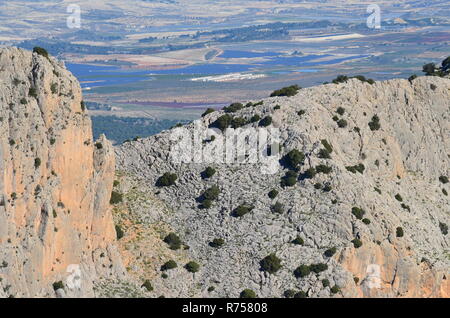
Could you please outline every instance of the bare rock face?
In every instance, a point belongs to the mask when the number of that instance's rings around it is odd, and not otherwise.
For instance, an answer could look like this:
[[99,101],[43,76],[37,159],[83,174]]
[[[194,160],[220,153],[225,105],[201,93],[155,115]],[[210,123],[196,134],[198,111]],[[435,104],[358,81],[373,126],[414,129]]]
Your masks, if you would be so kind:
[[76,79],[55,59],[15,48],[0,49],[0,159],[0,289],[3,296],[26,297],[79,297],[95,295],[93,288],[95,281],[102,277],[120,277],[124,271],[115,247],[116,235],[109,206],[115,166],[113,147],[103,136],[95,144],[92,139],[91,122],[82,102],[81,89]]
[[[280,182],[288,170],[276,161],[276,171],[270,175],[261,167],[261,163],[234,163],[198,161],[194,163],[177,163],[171,155],[176,147],[173,129],[146,139],[126,143],[116,149],[116,160],[120,184],[116,190],[124,193],[125,202],[117,207],[121,212],[115,216],[125,232],[120,248],[129,264],[147,264],[131,269],[130,273],[141,279],[150,279],[154,288],[150,295],[197,297],[238,297],[242,290],[250,288],[260,297],[281,297],[302,291],[299,295],[313,297],[450,297],[449,225],[450,221],[450,184],[440,177],[450,175],[450,79],[422,76],[410,82],[406,80],[393,80],[369,84],[353,79],[344,84],[330,84],[301,90],[296,96],[270,98],[232,113],[232,117],[242,117],[246,123],[242,128],[258,128],[258,121],[250,122],[255,115],[273,118],[270,127],[280,129],[281,158],[296,148],[306,156],[297,168],[298,175],[293,186],[281,186]],[[198,140],[203,150],[217,146],[224,141],[219,133],[213,141],[206,133],[209,125],[225,113],[215,112],[180,129],[186,129],[176,136],[188,136]],[[205,190],[216,184],[221,192],[209,207],[200,209],[198,200]],[[260,260],[274,253],[282,265],[271,273],[262,270]],[[157,187],[155,183],[166,171],[178,175],[175,185]],[[177,234],[182,242],[181,249],[172,250],[162,239],[171,232]],[[195,261],[201,266],[196,273],[189,273],[183,266],[189,261]],[[171,259],[179,266],[165,271],[165,278],[161,278],[161,266]],[[238,217],[232,212],[241,205],[254,207],[247,214]],[[217,171],[211,178],[202,178],[201,174],[209,165]],[[224,240],[220,247],[208,243],[219,238]],[[280,194],[270,199],[268,193],[274,189]],[[273,209],[277,202],[282,205],[280,209]]]

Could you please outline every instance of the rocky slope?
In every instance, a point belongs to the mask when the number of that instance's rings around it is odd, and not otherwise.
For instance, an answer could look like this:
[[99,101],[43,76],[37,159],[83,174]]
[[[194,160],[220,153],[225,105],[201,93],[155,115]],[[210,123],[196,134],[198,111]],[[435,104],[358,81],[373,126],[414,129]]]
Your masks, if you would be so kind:
[[103,137],[95,143],[92,139],[91,122],[82,104],[80,87],[76,79],[58,62],[52,58],[14,48],[0,49],[0,227],[0,297],[17,297],[94,296],[94,282],[104,277],[120,278],[125,273],[115,246],[116,235],[109,204],[115,166],[114,153],[111,144]]
[[[124,230],[124,237],[118,242],[129,273],[141,282],[148,280],[153,285],[147,296],[198,297],[238,297],[244,289],[251,289],[260,297],[283,297],[284,293],[313,297],[448,297],[450,293],[450,240],[446,228],[450,221],[449,185],[443,177],[450,175],[450,79],[423,77],[412,81],[394,80],[370,84],[353,79],[343,84],[330,84],[301,90],[294,97],[275,97],[264,100],[261,105],[245,107],[230,115],[244,118],[247,122],[242,128],[257,127],[259,122],[248,123],[254,115],[271,116],[273,122],[266,128],[278,128],[280,133],[281,159],[294,149],[305,154],[305,159],[294,169],[298,176],[291,187],[279,184],[288,170],[275,159],[275,173],[269,174],[257,163],[226,164],[218,162],[175,163],[171,155],[174,150],[173,129],[149,138],[123,144],[116,149],[117,181],[114,191],[124,194],[123,202],[116,205],[114,212],[116,223]],[[194,132],[205,150],[218,146],[222,141],[219,133],[213,141],[206,135],[208,127],[224,112],[214,112],[195,122],[179,129],[184,136]],[[199,200],[206,189],[216,185],[221,192],[209,208],[199,208]],[[158,178],[168,172],[178,176],[174,185],[161,187],[156,185]],[[182,240],[181,249],[175,243],[172,249],[162,240],[172,231]],[[261,270],[261,260],[274,253],[273,273]],[[252,210],[238,218],[234,214],[240,205],[253,206]],[[184,267],[191,260],[201,265],[197,272],[191,273]],[[211,178],[202,178],[201,174],[209,165],[217,171]],[[170,260],[176,261],[177,267],[170,269],[160,267]],[[223,245],[219,247],[209,244],[215,239],[223,239]],[[280,193],[273,199],[267,195],[274,188]]]

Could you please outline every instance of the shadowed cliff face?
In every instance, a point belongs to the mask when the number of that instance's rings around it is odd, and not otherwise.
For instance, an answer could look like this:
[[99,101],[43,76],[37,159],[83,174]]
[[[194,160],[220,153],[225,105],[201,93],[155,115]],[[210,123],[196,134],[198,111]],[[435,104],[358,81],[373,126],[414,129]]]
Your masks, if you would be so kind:
[[114,248],[115,232],[110,211],[109,202],[114,174],[114,155],[111,144],[103,136],[95,144],[92,139],[91,122],[82,104],[81,90],[76,79],[57,60],[14,48],[0,49],[0,156],[1,160],[0,181],[0,263],[6,264],[0,270],[0,289],[4,296],[56,296],[52,283],[63,281],[65,288],[59,291],[58,295],[81,296],[93,295],[93,280],[108,274],[120,275],[123,271]]

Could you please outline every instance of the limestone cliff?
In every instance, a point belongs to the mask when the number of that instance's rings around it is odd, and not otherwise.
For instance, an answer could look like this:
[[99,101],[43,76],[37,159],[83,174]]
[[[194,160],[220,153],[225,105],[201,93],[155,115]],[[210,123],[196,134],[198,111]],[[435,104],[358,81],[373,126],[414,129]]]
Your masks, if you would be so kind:
[[[289,168],[276,161],[274,174],[261,169],[261,162],[251,163],[245,160],[228,164],[216,160],[193,163],[176,163],[181,156],[172,157],[178,137],[189,136],[198,141],[204,152],[224,144],[223,136],[217,133],[213,141],[206,131],[224,112],[214,112],[187,126],[174,139],[174,129],[149,138],[126,143],[115,150],[120,183],[116,190],[125,193],[125,201],[116,217],[125,232],[121,245],[132,275],[153,282],[152,296],[237,297],[245,289],[252,289],[258,297],[310,296],[317,297],[450,297],[449,225],[450,221],[449,177],[450,165],[450,80],[436,77],[421,77],[411,81],[398,79],[370,84],[354,78],[343,84],[330,84],[300,90],[294,97],[275,97],[228,110],[233,120],[222,120],[223,127],[231,124],[246,129],[264,126],[280,130],[281,159],[296,149],[297,166]],[[157,187],[157,180],[165,173],[174,173],[178,178],[172,186]],[[217,185],[220,193],[202,207],[199,202],[207,189]],[[183,244],[170,246],[163,240],[171,231],[178,236]],[[195,274],[189,273],[184,266],[190,260],[201,265]],[[261,261],[271,254],[275,254],[270,267],[262,268]],[[205,178],[204,170],[211,166],[216,173]],[[174,260],[178,267],[161,267],[169,260]]]
[[[109,205],[115,167],[113,147],[103,136],[95,143],[92,139],[91,122],[82,102],[80,86],[72,74],[60,63],[53,58],[14,48],[0,49],[0,237],[0,296],[27,297],[79,296],[94,296],[93,283],[101,277],[123,275],[123,269],[115,247],[116,236]],[[55,293],[59,286],[56,282],[62,282],[64,288]]]

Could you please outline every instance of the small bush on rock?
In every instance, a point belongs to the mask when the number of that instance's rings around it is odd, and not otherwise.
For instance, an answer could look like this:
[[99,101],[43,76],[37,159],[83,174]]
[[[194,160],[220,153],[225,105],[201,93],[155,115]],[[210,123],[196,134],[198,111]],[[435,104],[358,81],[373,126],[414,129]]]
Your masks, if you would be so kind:
[[281,267],[281,260],[274,254],[270,254],[260,261],[261,270],[267,272],[271,274],[273,274],[278,271]]
[[357,219],[361,220],[363,217],[365,213],[365,210],[357,207],[353,207],[352,209],[352,213]]
[[177,263],[173,260],[170,260],[168,261],[161,266],[161,271],[165,271],[176,268],[177,267]]
[[209,247],[210,246],[214,248],[219,248],[224,245],[224,240],[221,238],[216,238],[214,239],[213,240],[213,241],[209,243]]
[[180,248],[182,243],[179,237],[174,233],[169,233],[164,239],[163,241],[167,244],[168,244],[170,249],[175,250],[181,249]]
[[244,205],[240,205],[233,211],[232,215],[235,217],[241,217],[247,214],[252,211],[253,207],[248,206]]
[[255,298],[257,297],[255,292],[253,290],[249,289],[247,289],[243,290],[240,294],[240,298],[245,298],[243,299],[250,298]]
[[200,267],[201,266],[197,263],[193,261],[190,262],[185,265],[185,267],[188,272],[195,273],[199,271]]
[[292,242],[292,244],[299,245],[304,245],[304,240],[299,236],[297,236]]
[[202,178],[204,179],[211,178],[216,172],[216,170],[215,169],[211,167],[207,167],[201,174]]
[[328,249],[324,252],[324,255],[327,257],[332,257],[336,252],[337,251],[336,247],[333,247]]
[[176,180],[178,178],[176,174],[172,173],[166,172],[157,180],[156,185],[159,187],[166,187],[174,185]]
[[300,266],[296,268],[294,272],[294,276],[297,278],[301,278],[305,277],[309,275],[311,271],[309,267],[310,266],[304,265],[300,265]]
[[274,189],[272,190],[268,193],[269,198],[273,199],[277,197],[278,195],[278,191]]
[[355,248],[358,248],[362,246],[362,241],[356,238],[350,242],[354,243],[353,244]]
[[297,85],[292,85],[287,87],[286,87],[276,90],[275,91],[271,93],[270,97],[283,96],[288,96],[286,97],[295,96],[301,88]]
[[272,204],[271,210],[273,213],[282,214],[284,211],[284,205],[279,202],[276,202],[273,206]]

